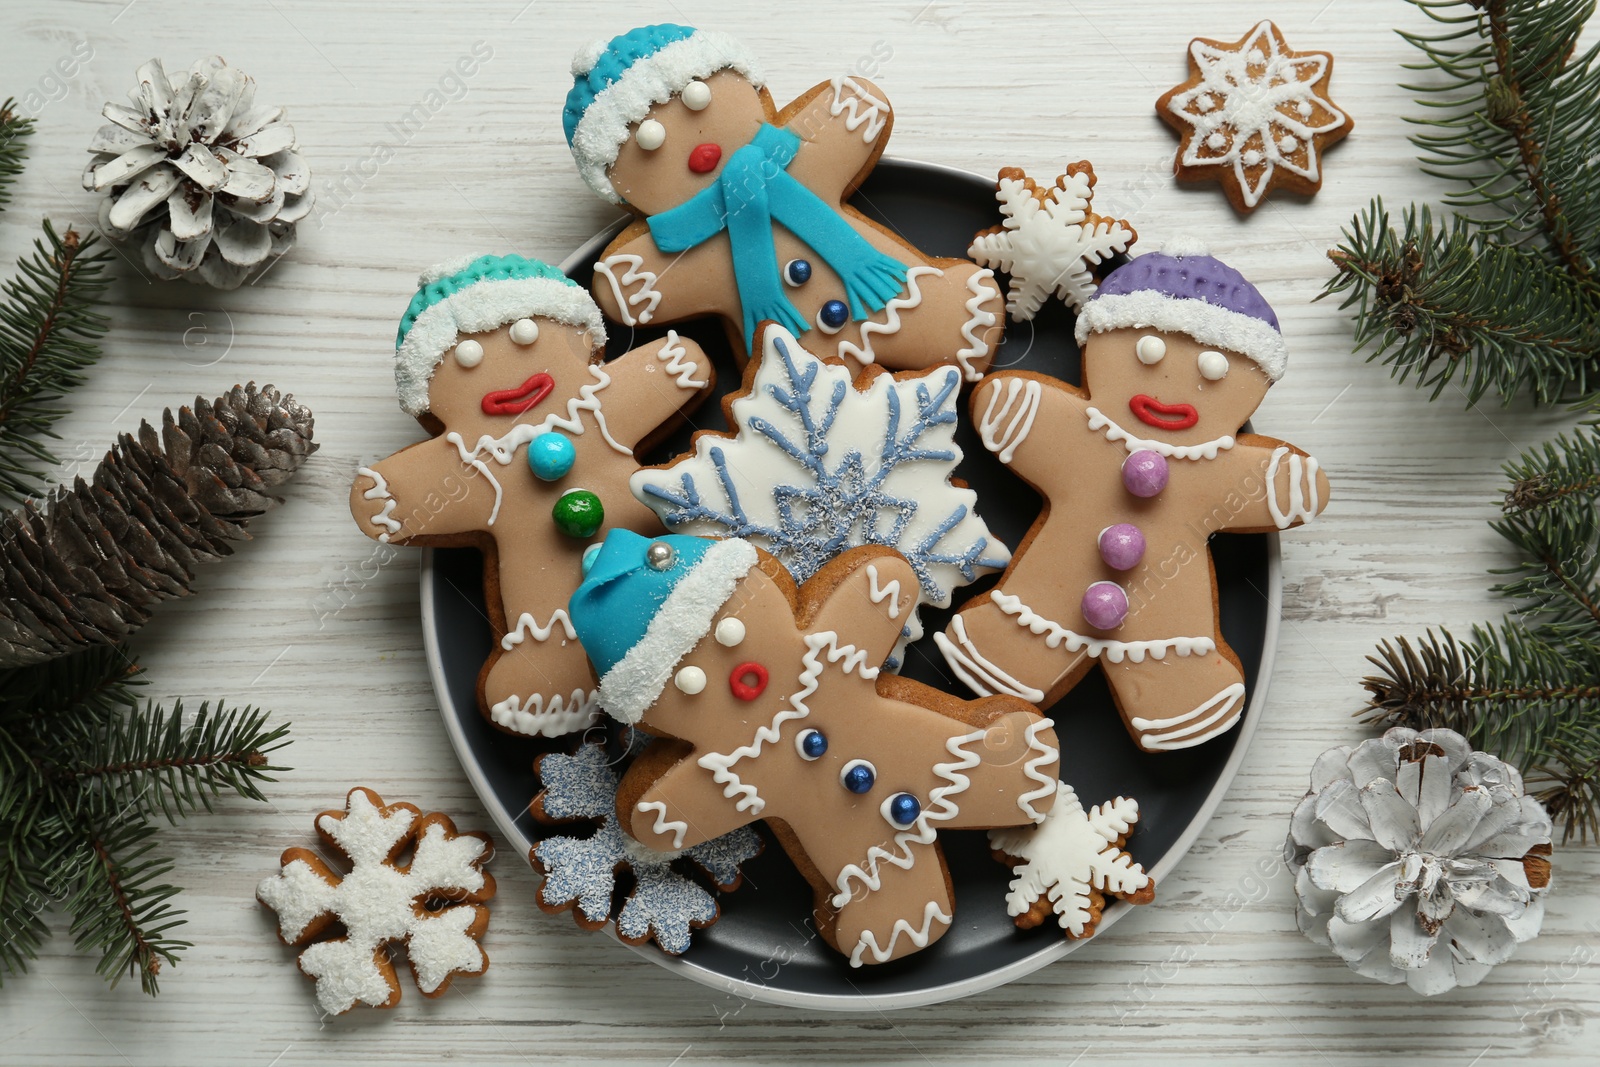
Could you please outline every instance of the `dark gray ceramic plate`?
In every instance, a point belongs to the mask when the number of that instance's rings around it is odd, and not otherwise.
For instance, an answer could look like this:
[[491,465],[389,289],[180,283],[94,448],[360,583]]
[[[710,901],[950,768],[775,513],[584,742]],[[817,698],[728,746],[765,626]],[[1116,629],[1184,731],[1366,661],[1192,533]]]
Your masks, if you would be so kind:
[[[879,1010],[936,1003],[993,988],[1047,965],[1089,942],[1066,942],[1055,924],[1020,932],[1007,915],[1003,899],[1010,872],[990,858],[982,832],[941,833],[955,888],[957,922],[932,948],[891,964],[855,969],[803,926],[812,901],[806,884],[771,838],[763,855],[746,866],[746,885],[720,899],[722,917],[682,957],[669,957],[648,944],[634,951],[676,972],[739,997],[816,1009]],[[1276,535],[1234,535],[1213,539],[1223,633],[1243,662],[1251,696],[1243,723],[1231,733],[1197,749],[1161,755],[1142,754],[1128,738],[1098,670],[1050,711],[1062,743],[1062,775],[1088,805],[1122,794],[1138,798],[1142,819],[1128,849],[1160,881],[1189,849],[1232,781],[1264,707],[1279,616],[1281,579]],[[492,728],[476,707],[474,682],[492,644],[483,606],[481,556],[474,550],[432,550],[425,554],[421,576],[424,637],[433,681],[457,755],[500,829],[508,854],[521,853],[547,832],[525,810],[537,787],[531,764],[538,753],[571,745],[514,738]],[[934,165],[884,159],[854,198],[855,205],[933,255],[962,256],[974,231],[998,223],[991,180]],[[979,492],[983,518],[1005,543],[1016,545],[1040,510],[1039,498],[986,451],[968,425],[957,437],[966,455],[957,473]],[[1053,302],[1032,323],[1012,324],[997,363],[1079,381],[1079,362],[1069,310]],[[677,327],[718,358],[719,394],[740,382],[720,326],[710,320]],[[910,654],[906,674],[955,693],[965,691],[949,678],[930,638],[925,638]],[[570,257],[564,269],[586,284],[597,256],[618,228],[613,226]],[[609,345],[613,356],[662,333],[616,326]],[[687,427],[642,460],[658,462],[687,448]],[[720,408],[710,399],[694,416],[700,427],[723,428]],[[1118,901],[1107,909],[1096,940],[1130,908]],[[944,614],[924,610],[928,634],[943,630]],[[957,593],[957,604],[989,586],[981,583]],[[534,921],[571,922],[562,915]]]

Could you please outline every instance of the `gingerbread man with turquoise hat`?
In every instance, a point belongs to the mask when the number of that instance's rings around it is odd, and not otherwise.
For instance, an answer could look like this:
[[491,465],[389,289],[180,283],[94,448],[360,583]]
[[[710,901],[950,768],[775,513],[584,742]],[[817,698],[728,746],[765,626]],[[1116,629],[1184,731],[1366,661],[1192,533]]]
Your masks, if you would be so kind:
[[599,195],[640,215],[606,248],[595,268],[593,292],[608,317],[629,326],[670,324],[705,314],[723,317],[740,353],[750,353],[758,324],[773,320],[792,332],[808,351],[837,355],[853,367],[877,363],[894,370],[956,364],[970,382],[982,377],[1003,334],[1003,303],[992,272],[965,260],[931,257],[845,203],[881,157],[894,117],[883,91],[863,77],[839,76],[812,88],[779,112],[766,89],[758,63],[742,44],[726,34],[677,25],[639,27],[580,51],[571,66],[574,80],[563,114],[565,135],[583,178]]
[[1108,275],[1077,315],[1076,333],[1083,360],[1082,388],[1036,373],[1009,371],[991,375],[972,392],[971,411],[984,445],[1045,498],[1045,505],[992,592],[964,604],[936,640],[953,673],[977,694],[1013,694],[1048,709],[1098,663],[1131,737],[1146,752],[1186,749],[1222,736],[1241,719],[1247,696],[1242,663],[1223,638],[1209,538],[1214,534],[1276,532],[1308,523],[1328,505],[1328,480],[1315,459],[1285,441],[1240,430],[1287,367],[1287,349],[1276,316],[1255,285],[1193,241],[1177,240],[1158,253],[1137,257]]
[[484,255],[446,263],[424,272],[398,330],[394,368],[400,406],[433,436],[359,469],[350,492],[351,515],[367,536],[390,544],[476,547],[484,551],[486,600],[495,642],[477,682],[480,707],[496,726],[512,734],[556,736],[588,727],[599,716],[595,680],[567,613],[567,601],[582,578],[581,560],[612,528],[657,532],[660,520],[629,493],[629,479],[639,468],[633,451],[668,430],[713,387],[711,361],[693,341],[672,334],[605,361],[606,331],[599,309],[584,289],[547,264],[515,255]]

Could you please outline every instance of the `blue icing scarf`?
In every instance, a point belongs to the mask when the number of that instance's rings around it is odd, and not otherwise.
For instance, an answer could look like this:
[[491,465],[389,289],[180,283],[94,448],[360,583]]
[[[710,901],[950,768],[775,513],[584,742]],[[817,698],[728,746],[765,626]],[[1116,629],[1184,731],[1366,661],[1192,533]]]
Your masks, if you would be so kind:
[[786,171],[801,144],[798,134],[764,123],[750,143],[731,154],[716,182],[681,205],[648,218],[649,228],[661,252],[685,252],[726,229],[729,235],[747,348],[753,347],[755,325],[764,320],[775,320],[799,336],[813,327],[785,296],[771,226],[776,220],[814,250],[841,279],[853,319],[863,321],[903,290],[908,272],[904,264],[872,247],[844,218]]

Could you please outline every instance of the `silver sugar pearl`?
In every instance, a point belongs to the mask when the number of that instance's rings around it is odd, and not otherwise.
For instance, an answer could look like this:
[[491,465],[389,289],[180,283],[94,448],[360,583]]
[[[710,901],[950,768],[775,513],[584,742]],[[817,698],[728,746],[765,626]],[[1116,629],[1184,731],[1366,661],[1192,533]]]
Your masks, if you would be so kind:
[[646,561],[651,568],[660,571],[668,570],[675,561],[677,551],[670,545],[661,541],[657,541],[650,544],[646,551]]

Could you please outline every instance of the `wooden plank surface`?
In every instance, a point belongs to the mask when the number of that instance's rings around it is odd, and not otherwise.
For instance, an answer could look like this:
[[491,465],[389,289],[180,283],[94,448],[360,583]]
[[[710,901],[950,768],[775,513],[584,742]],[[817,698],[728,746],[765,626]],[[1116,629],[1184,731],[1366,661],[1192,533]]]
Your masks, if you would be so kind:
[[[14,205],[0,219],[0,252],[7,263],[29,244],[41,214],[84,227],[95,211],[78,178],[102,102],[123,97],[140,62],[156,54],[177,68],[215,51],[257,78],[261,100],[287,105],[323,202],[297,248],[259,283],[231,294],[145,281],[131,264],[118,270],[107,353],[61,427],[68,472],[90,468],[112,436],[169,405],[252,378],[288,389],[315,409],[322,450],[234,561],[205,570],[194,599],[167,607],[139,640],[153,698],[254,702],[293,722],[292,767],[262,806],[234,800],[162,833],[185,889],[190,949],[153,1002],[128,985],[108,992],[60,923],[43,959],[0,992],[0,1063],[248,1064],[625,1061],[1204,1062],[1360,1063],[1401,1055],[1409,1063],[1592,1062],[1600,996],[1600,854],[1562,847],[1544,934],[1478,987],[1429,1001],[1360,978],[1295,931],[1290,881],[1277,860],[1289,816],[1318,752],[1365,736],[1353,719],[1367,654],[1379,638],[1496,615],[1486,572],[1509,557],[1485,522],[1495,514],[1500,464],[1564,421],[1521,405],[1467,410],[1456,392],[1433,404],[1350,353],[1351,324],[1330,302],[1315,303],[1340,227],[1377,192],[1396,205],[1442,191],[1414,168],[1401,66],[1414,54],[1391,30],[1426,21],[1398,0],[1281,0],[1276,4],[835,2],[768,8],[729,2],[612,4],[493,0],[207,4],[134,0],[8,1],[0,10],[0,93],[32,98],[40,129]],[[987,173],[1015,164],[1044,179],[1082,157],[1100,174],[1098,208],[1131,216],[1151,248],[1172,232],[1193,231],[1263,288],[1292,343],[1292,366],[1255,421],[1317,455],[1334,480],[1333,506],[1319,523],[1284,538],[1285,618],[1268,713],[1237,782],[1190,856],[1145,907],[1069,959],[1012,985],[954,1004],[884,1015],[831,1016],[748,1003],[689,984],[533,905],[534,880],[513,855],[500,858],[488,973],[431,1002],[408,987],[399,1009],[325,1020],[251,892],[285,846],[306,843],[312,817],[356,783],[454,815],[464,828],[490,825],[446,742],[423,662],[415,552],[377,568],[344,503],[354,468],[419,436],[394,403],[389,361],[394,327],[418,268],[462,253],[510,249],[556,261],[614,216],[579,180],[558,130],[570,54],[594,36],[660,20],[733,31],[762,55],[778,102],[867,58],[897,107],[891,153]],[[1294,46],[1335,52],[1334,97],[1356,117],[1355,134],[1328,155],[1324,191],[1310,202],[1281,198],[1241,223],[1215,188],[1178,189],[1168,176],[1176,138],[1152,115],[1154,98],[1184,77],[1184,46],[1193,35],[1233,38],[1270,13]],[[475,48],[490,53],[471,77],[450,81],[452,67]],[[65,78],[56,62],[92,52]]]

